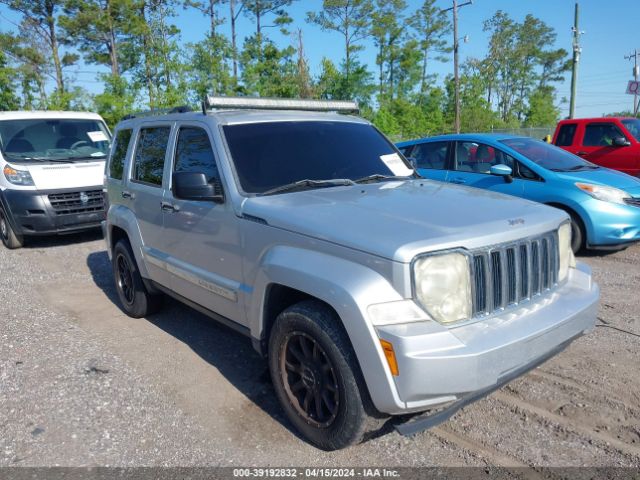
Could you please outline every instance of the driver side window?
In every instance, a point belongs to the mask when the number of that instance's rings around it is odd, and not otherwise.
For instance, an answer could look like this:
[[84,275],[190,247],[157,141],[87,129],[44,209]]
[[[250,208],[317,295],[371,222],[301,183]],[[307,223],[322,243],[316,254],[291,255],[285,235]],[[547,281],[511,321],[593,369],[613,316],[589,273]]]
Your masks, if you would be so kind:
[[207,133],[203,128],[195,127],[181,127],[178,133],[175,155],[174,168],[174,172],[187,172],[204,173],[210,184],[219,179],[219,174],[215,158],[209,137]]

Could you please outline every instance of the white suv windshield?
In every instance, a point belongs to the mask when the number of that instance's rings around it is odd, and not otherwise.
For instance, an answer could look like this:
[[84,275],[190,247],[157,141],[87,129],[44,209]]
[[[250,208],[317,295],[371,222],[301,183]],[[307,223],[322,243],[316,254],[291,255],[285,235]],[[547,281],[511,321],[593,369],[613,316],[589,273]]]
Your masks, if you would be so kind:
[[20,120],[6,120],[0,121],[0,147],[5,158],[14,161],[31,161],[35,160],[48,161],[66,161],[79,159],[104,158],[108,152],[109,148],[110,135],[103,122],[96,120],[70,119],[24,119]]

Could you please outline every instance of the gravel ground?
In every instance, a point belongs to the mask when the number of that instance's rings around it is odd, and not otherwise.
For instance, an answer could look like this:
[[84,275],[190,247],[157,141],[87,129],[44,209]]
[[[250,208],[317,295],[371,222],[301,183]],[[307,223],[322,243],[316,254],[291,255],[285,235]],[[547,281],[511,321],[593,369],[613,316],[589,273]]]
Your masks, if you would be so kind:
[[84,235],[34,241],[26,248],[14,252],[0,248],[0,457],[0,466],[308,466],[312,465],[465,466],[615,466],[640,467],[640,388],[637,371],[640,362],[639,275],[640,245],[618,253],[586,255],[580,259],[591,265],[603,291],[599,327],[548,363],[490,396],[468,407],[442,426],[407,439],[393,432],[340,452],[321,452],[299,439],[281,414],[270,385],[265,363],[256,355],[247,340],[169,299],[163,312],[143,320],[130,320],[117,307],[107,255],[98,234]]

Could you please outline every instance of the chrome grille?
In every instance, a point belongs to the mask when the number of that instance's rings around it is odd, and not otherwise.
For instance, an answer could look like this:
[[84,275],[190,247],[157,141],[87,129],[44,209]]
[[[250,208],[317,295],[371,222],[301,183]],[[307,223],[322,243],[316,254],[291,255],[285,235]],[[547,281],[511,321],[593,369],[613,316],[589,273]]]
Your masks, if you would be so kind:
[[81,191],[50,194],[48,197],[52,207],[56,215],[62,215],[95,212],[104,210],[104,200],[102,190],[91,190],[82,192]]
[[472,264],[473,312],[474,317],[489,315],[532,298],[555,288],[557,284],[559,260],[557,233],[551,232],[544,235],[511,243],[474,251]]
[[629,204],[630,205],[640,207],[640,198],[632,197],[628,198],[624,198],[625,203]]

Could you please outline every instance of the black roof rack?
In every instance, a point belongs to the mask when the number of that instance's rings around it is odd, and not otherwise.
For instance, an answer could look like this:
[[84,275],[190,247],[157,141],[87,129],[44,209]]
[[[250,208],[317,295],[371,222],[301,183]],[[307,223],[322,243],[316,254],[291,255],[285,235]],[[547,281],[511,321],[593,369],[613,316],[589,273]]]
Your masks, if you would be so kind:
[[131,114],[126,115],[121,119],[124,120],[141,117],[169,114],[178,113],[186,113],[194,111],[189,105],[183,105],[170,108],[162,109],[153,109],[145,111],[136,112]]

